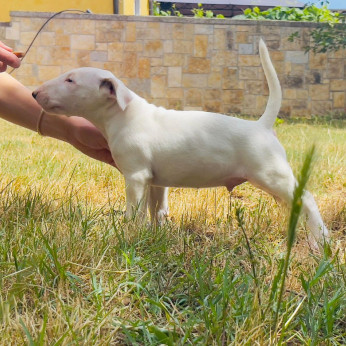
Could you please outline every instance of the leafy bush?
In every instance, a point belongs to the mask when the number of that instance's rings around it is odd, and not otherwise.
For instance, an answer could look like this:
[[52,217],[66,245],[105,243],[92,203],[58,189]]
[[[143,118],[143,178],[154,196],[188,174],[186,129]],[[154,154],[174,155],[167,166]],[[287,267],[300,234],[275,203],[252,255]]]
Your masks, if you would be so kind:
[[[155,1],[153,4],[153,12],[154,16],[174,16],[183,17],[183,15],[176,8],[175,4],[172,5],[172,11],[169,10],[165,11],[161,10],[160,3]],[[195,18],[218,18],[222,19],[225,17],[221,14],[219,14],[214,17],[214,13],[212,11],[203,9],[203,4],[199,3],[197,8],[193,8],[191,11],[193,14]]]
[[169,11],[165,11],[161,10],[160,3],[155,1],[154,0],[153,7],[153,15],[156,16],[174,16],[181,17],[183,16],[178,10],[177,11],[174,3],[172,6],[172,11],[168,10]]
[[[305,7],[304,9],[284,7],[279,6],[262,12],[257,6],[252,9],[249,8],[245,10],[243,15],[236,17],[240,19],[271,20],[302,21],[324,23],[319,27],[311,31],[311,43],[305,47],[306,52],[311,51],[315,53],[323,53],[329,51],[335,51],[346,48],[346,31],[345,16],[340,13],[331,11],[328,9],[325,2],[321,2],[322,6],[323,7],[319,8],[313,4]],[[299,37],[299,32],[295,32],[288,37],[289,41],[293,42],[295,38]]]
[[261,11],[257,6],[252,9],[248,8],[244,11],[243,17],[248,19],[265,20],[267,19],[272,20],[302,21],[314,22],[337,23],[341,22],[340,17],[340,13],[330,11],[325,4],[320,8],[314,5],[309,5],[303,9],[297,8],[292,8],[279,6],[274,8],[271,8],[265,11]]

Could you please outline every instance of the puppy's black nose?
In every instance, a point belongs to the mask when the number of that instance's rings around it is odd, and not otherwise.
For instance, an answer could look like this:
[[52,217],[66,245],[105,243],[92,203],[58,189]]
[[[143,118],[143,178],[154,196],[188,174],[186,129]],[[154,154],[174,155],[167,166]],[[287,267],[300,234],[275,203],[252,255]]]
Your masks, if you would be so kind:
[[32,95],[35,100],[36,98],[38,94],[39,93],[35,91],[31,93],[33,94]]

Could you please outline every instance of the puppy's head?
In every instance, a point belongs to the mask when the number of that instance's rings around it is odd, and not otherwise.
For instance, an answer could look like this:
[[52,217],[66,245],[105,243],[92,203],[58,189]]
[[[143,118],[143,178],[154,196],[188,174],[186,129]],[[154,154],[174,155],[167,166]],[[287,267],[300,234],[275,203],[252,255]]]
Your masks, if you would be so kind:
[[104,109],[115,107],[120,111],[124,111],[133,98],[133,94],[121,81],[114,77],[114,75],[108,71],[94,68],[79,68],[66,73],[45,83],[32,93],[33,96],[46,112],[57,114],[63,114],[68,116],[72,116],[76,115],[90,118]]

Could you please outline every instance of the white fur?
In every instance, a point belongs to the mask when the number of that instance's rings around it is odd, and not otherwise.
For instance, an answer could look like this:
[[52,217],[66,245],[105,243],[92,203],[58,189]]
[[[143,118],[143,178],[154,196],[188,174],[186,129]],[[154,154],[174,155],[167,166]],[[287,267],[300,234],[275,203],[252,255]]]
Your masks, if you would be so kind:
[[[74,70],[44,84],[32,94],[48,113],[83,116],[100,129],[107,138],[114,160],[126,179],[127,216],[132,217],[136,208],[144,218],[148,203],[152,217],[160,219],[168,213],[167,187],[204,187],[225,186],[231,191],[233,187],[243,182],[248,181],[289,204],[291,203],[296,182],[285,153],[272,128],[281,105],[281,87],[264,42],[260,40],[260,56],[269,87],[270,94],[265,112],[258,121],[248,121],[220,114],[197,111],[176,111],[154,106],[131,91],[109,71],[92,68],[82,68]],[[315,239],[319,241],[328,236],[328,231],[323,222],[314,199],[309,192],[305,192],[303,199],[303,209],[308,218],[308,224]]]

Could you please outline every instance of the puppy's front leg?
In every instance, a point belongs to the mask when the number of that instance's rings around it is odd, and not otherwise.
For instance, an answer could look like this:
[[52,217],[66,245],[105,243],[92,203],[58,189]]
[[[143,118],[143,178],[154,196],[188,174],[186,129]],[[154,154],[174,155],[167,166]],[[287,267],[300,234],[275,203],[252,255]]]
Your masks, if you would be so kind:
[[152,222],[161,222],[163,221],[165,217],[167,217],[169,212],[168,207],[168,187],[150,186],[149,199],[149,205]]
[[140,175],[128,177],[125,178],[126,188],[126,218],[131,219],[135,216],[137,216],[140,222],[144,222],[147,214],[148,192],[149,186],[146,178],[139,174]]

